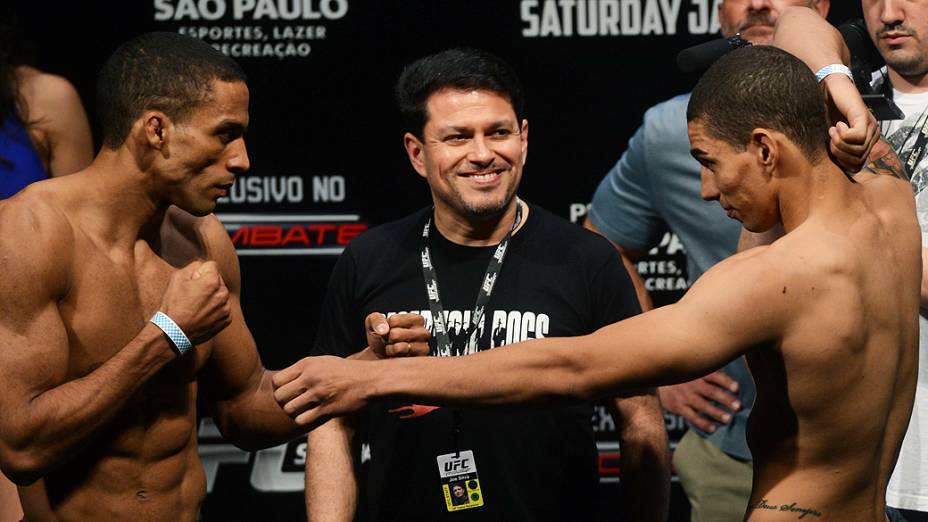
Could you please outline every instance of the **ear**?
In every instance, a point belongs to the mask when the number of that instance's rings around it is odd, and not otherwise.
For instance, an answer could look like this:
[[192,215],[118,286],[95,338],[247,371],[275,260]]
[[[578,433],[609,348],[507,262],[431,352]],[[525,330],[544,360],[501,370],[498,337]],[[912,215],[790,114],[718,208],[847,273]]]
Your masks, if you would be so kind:
[[776,166],[779,159],[780,149],[779,144],[769,129],[757,128],[752,131],[749,143],[749,147],[759,165],[762,167],[764,173],[769,177],[773,175]]
[[407,152],[408,157],[413,167],[421,177],[426,178],[427,174],[425,164],[425,149],[424,145],[416,136],[408,132],[404,136],[404,146]]
[[522,166],[524,167],[527,159],[528,143],[528,123],[527,119],[523,119],[520,132],[521,152]]
[[145,112],[140,119],[141,125],[140,136],[145,143],[153,149],[159,151],[164,150],[169,139],[169,134],[173,129],[172,123],[169,117],[160,111],[154,111],[150,110]]
[[823,18],[827,17],[829,11],[830,5],[830,0],[813,0],[813,7]]

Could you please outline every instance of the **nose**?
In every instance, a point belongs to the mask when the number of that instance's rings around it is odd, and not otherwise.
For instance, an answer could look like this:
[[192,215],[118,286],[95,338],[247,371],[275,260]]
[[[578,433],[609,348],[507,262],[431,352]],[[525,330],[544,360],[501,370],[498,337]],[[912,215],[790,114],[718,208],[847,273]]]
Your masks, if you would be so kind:
[[749,10],[758,11],[766,9],[770,9],[770,5],[769,0],[749,0],[748,5]]
[[708,201],[718,200],[720,196],[719,190],[711,172],[707,168],[703,167],[700,170],[701,186],[700,195],[703,200]]
[[468,160],[475,164],[486,165],[492,163],[495,155],[484,135],[478,135],[473,138],[471,147],[468,156]]
[[904,22],[904,14],[902,8],[902,2],[898,0],[884,0],[880,12],[880,20],[884,25],[891,26],[897,25]]
[[239,138],[232,148],[227,164],[228,170],[238,175],[244,174],[250,169],[250,162],[244,140],[245,139]]

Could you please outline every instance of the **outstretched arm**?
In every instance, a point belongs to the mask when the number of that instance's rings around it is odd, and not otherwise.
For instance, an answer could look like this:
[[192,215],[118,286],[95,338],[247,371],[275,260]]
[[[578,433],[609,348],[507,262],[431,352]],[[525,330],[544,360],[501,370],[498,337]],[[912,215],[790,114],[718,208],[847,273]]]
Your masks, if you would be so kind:
[[[756,345],[776,340],[794,309],[783,305],[787,294],[781,294],[782,262],[761,261],[762,248],[723,261],[704,275],[677,304],[663,307],[603,328],[585,337],[536,339],[520,349],[501,348],[459,358],[419,358],[373,362],[349,361],[328,357],[308,359],[277,374],[275,381],[277,399],[300,424],[312,425],[363,407],[369,400],[380,397],[396,397],[433,404],[499,405],[568,398],[584,400],[666,383],[681,382],[711,372]],[[761,310],[754,312],[759,301],[766,304]]]
[[[240,302],[240,271],[237,257],[228,235],[218,220],[211,216],[200,222],[198,232],[207,246],[208,256],[216,261],[230,291],[231,325],[213,339],[213,352],[200,378],[202,392],[214,403],[214,419],[224,437],[231,442],[245,449],[256,449],[286,442],[307,431],[305,427],[294,423],[275,400],[273,379],[276,372],[265,369],[260,359],[254,339],[245,322]],[[419,355],[428,351],[428,332],[421,317],[411,314],[401,314],[385,320],[381,314],[372,314],[366,321],[369,346],[351,357],[361,360],[370,360],[386,356]]]

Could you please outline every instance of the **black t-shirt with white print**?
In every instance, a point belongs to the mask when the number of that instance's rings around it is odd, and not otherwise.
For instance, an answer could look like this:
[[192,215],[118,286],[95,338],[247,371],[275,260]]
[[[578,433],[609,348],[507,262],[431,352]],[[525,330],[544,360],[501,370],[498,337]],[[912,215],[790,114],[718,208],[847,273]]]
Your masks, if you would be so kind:
[[[371,460],[366,482],[361,484],[364,509],[375,520],[585,520],[592,517],[597,504],[597,456],[591,424],[592,410],[589,404],[489,409],[460,409],[459,448],[454,447],[452,409],[380,401],[365,412]],[[613,247],[604,239],[533,205],[522,228],[514,234],[484,315],[478,346],[468,346],[470,316],[494,247],[465,247],[446,240],[432,224],[430,247],[453,349],[458,354],[498,347],[534,338],[583,335],[640,311],[629,277]],[[421,266],[422,228],[432,209],[424,209],[401,220],[372,229],[353,241],[339,259],[331,277],[313,353],[347,356],[366,345],[363,320],[370,312],[423,314],[431,331],[431,320]],[[436,457],[456,451],[473,450],[485,505],[451,513],[445,507]]]

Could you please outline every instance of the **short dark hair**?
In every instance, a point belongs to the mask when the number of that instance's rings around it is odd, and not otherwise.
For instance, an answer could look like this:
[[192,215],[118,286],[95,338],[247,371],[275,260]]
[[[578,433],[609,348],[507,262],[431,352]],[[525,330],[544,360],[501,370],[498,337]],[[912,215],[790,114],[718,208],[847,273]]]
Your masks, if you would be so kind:
[[98,77],[97,88],[98,115],[101,121],[103,146],[116,149],[125,141],[135,120],[146,110],[158,110],[175,120],[181,121],[197,107],[211,98],[211,81],[246,82],[247,76],[237,63],[202,40],[176,33],[164,32],[150,32],[137,37],[121,45],[105,63]]
[[687,108],[687,121],[701,120],[709,134],[742,151],[746,145],[754,128],[766,128],[782,132],[801,148],[808,159],[817,163],[828,137],[828,126],[823,95],[814,75],[806,64],[787,52],[771,46],[753,46],[734,50],[717,61],[703,76],[694,89]]
[[426,104],[429,97],[436,92],[447,89],[460,90],[484,90],[493,92],[507,99],[513,107],[517,120],[521,121],[524,102],[522,87],[517,75],[512,67],[500,58],[486,51],[466,48],[454,48],[421,58],[406,66],[400,75],[395,88],[395,96],[407,130],[422,139],[423,129],[428,117]]

